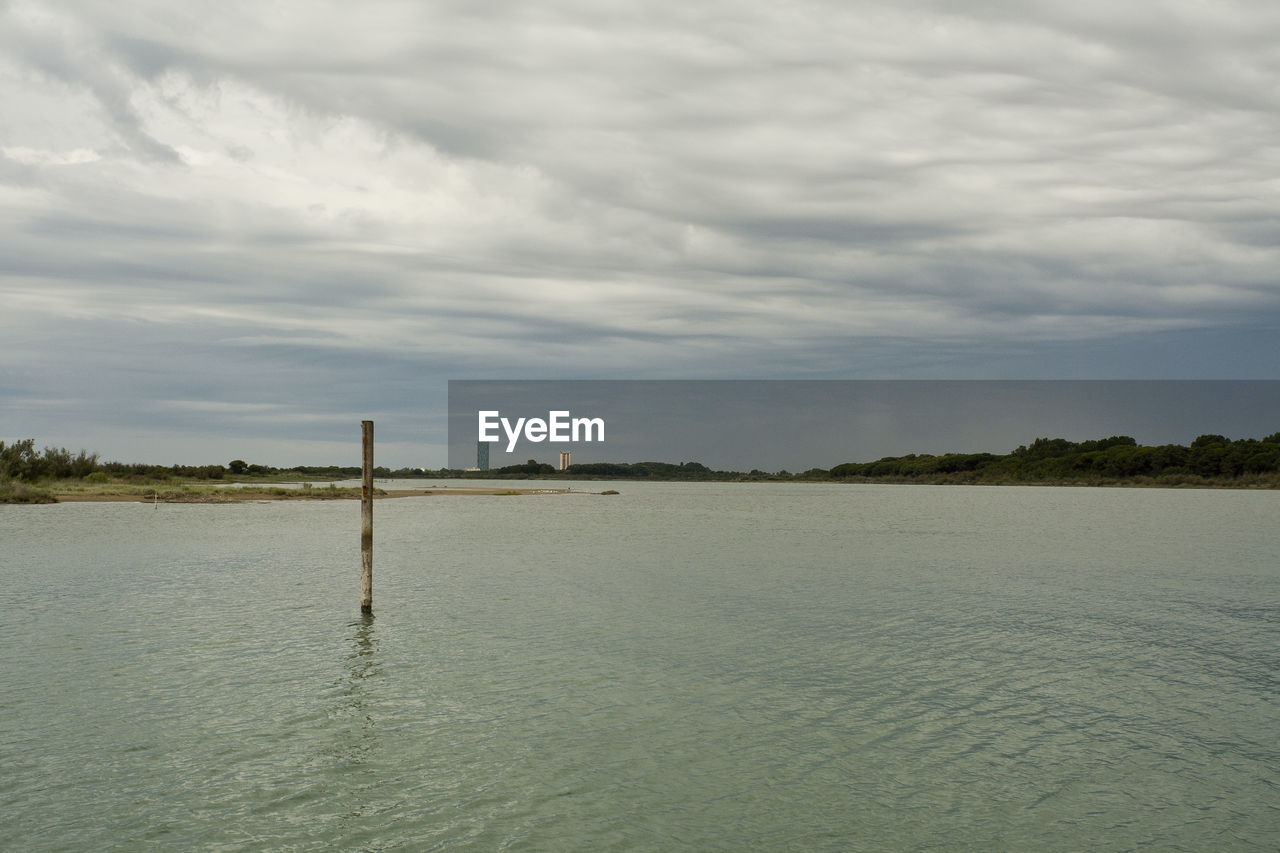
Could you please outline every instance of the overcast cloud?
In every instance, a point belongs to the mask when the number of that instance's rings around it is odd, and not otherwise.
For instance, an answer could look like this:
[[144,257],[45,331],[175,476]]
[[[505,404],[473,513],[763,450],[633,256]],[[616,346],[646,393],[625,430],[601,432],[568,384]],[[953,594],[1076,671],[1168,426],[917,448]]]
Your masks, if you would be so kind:
[[98,450],[107,457],[158,462],[353,462],[361,417],[379,420],[379,463],[444,465],[446,379],[474,378],[1280,378],[1280,5],[1258,2],[743,2],[365,2],[0,2],[0,436]]

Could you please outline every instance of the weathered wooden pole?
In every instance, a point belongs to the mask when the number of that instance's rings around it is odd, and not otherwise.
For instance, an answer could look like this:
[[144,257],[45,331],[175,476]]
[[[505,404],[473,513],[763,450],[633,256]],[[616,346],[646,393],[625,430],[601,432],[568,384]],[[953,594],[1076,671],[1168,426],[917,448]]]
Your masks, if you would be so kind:
[[372,614],[372,557],[373,535],[373,460],[374,422],[365,419],[362,423],[362,495],[361,518],[361,610],[363,614]]

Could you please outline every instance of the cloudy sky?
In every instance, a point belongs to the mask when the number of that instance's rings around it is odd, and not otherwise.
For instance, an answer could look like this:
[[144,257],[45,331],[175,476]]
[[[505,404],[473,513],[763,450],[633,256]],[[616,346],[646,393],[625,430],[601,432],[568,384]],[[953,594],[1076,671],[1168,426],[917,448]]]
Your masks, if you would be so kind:
[[591,378],[911,379],[1280,378],[1280,5],[1256,0],[897,2],[802,0],[615,3],[610,0],[217,3],[0,0],[0,437],[95,450],[112,459],[158,462],[358,463],[359,419],[377,420],[380,465],[444,465],[448,379]]

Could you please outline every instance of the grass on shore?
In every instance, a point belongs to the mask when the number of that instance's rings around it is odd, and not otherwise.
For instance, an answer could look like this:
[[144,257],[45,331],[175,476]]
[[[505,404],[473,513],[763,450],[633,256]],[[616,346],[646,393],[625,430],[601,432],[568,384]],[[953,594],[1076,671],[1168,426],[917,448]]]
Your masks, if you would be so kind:
[[15,480],[5,479],[0,479],[0,503],[54,503],[56,499],[51,491],[46,488]]
[[[48,481],[35,485],[13,480],[0,480],[0,503],[49,503],[61,500],[72,501],[132,500],[145,501],[200,503],[227,503],[250,500],[306,499],[327,500],[360,498],[360,487],[337,487],[329,484],[316,487],[307,482],[300,488],[289,488],[267,484],[220,486],[204,482],[155,481],[151,482],[105,480],[91,481],[75,479]],[[382,490],[375,489],[375,495],[382,494]]]

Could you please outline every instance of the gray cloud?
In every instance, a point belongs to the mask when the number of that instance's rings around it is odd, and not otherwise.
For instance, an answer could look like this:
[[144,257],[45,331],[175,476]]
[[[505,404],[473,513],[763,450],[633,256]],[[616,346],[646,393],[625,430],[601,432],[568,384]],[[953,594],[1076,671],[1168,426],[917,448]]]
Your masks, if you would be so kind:
[[[142,0],[107,6],[75,0],[52,7],[17,1],[0,6],[0,281],[0,362],[5,368],[2,433],[93,443],[94,411],[118,395],[156,412],[182,412],[251,438],[264,427],[251,415],[277,395],[318,424],[375,408],[412,422],[435,416],[409,387],[469,376],[1009,377],[1232,376],[1257,364],[1280,323],[1279,185],[1280,13],[1257,3],[939,3],[585,3],[220,4],[216,11]],[[332,383],[352,402],[335,410],[324,391]],[[1276,376],[1276,357],[1249,376]]]

